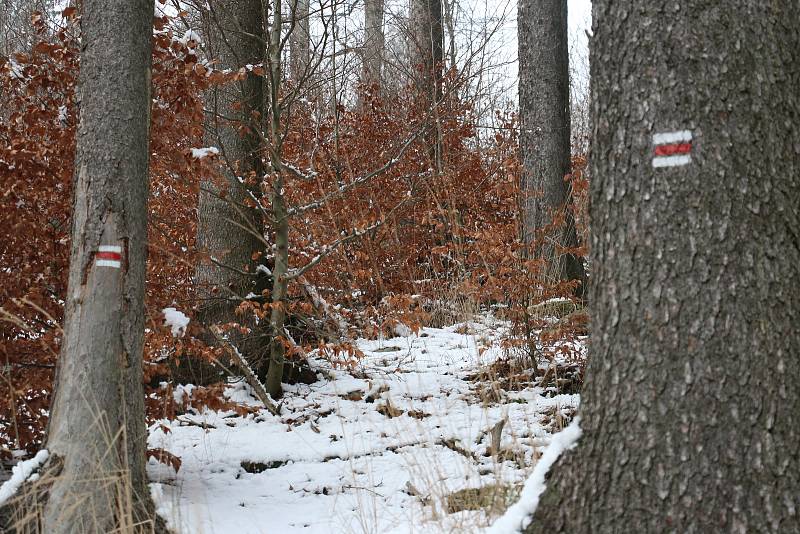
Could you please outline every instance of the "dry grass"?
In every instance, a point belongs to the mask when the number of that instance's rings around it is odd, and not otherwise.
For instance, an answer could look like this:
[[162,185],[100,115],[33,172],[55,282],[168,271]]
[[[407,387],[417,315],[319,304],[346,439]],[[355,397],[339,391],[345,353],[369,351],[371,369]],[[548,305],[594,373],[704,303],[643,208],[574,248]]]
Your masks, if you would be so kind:
[[455,513],[463,511],[474,511],[483,510],[492,515],[499,515],[518,500],[523,485],[492,484],[478,488],[468,488],[454,492],[446,496],[446,505],[448,513]]
[[430,317],[427,326],[435,328],[442,328],[459,323],[471,322],[480,314],[480,304],[476,296],[465,293],[461,284],[454,280],[446,286],[439,287],[431,298],[426,308]]
[[[114,508],[111,514],[117,526],[109,530],[103,526],[109,516],[107,510],[98,510],[92,506],[90,494],[71,494],[64,499],[71,504],[61,511],[55,523],[70,522],[76,514],[82,514],[83,528],[87,534],[91,532],[117,534],[147,534],[162,531],[157,526],[157,519],[138,520],[135,508],[135,501],[129,474],[125,470],[114,473],[98,474],[85,477],[78,481],[70,481],[77,486],[88,484],[112,492]],[[60,479],[60,475],[53,475],[53,464],[49,464],[36,480],[26,482],[15,497],[5,505],[10,515],[4,518],[4,531],[20,534],[45,534],[43,523],[43,516],[46,499],[53,484]]]
[[[47,502],[54,487],[66,489],[60,500],[63,508],[57,511],[56,517],[49,520],[50,525],[72,525],[72,531],[77,527],[82,532],[112,534],[149,534],[166,532],[163,522],[155,515],[148,495],[136,495],[128,465],[124,462],[116,468],[109,468],[111,456],[127,450],[127,437],[124,428],[113,434],[103,411],[96,407],[92,410],[96,415],[82,432],[99,434],[101,446],[91,457],[99,459],[92,468],[68,477],[64,472],[64,461],[61,456],[51,455],[42,467],[24,482],[15,496],[4,504],[0,513],[0,532],[12,532],[18,534],[47,534],[48,527],[44,524]],[[79,434],[75,438],[89,445],[94,440]],[[108,509],[108,502],[113,509]]]

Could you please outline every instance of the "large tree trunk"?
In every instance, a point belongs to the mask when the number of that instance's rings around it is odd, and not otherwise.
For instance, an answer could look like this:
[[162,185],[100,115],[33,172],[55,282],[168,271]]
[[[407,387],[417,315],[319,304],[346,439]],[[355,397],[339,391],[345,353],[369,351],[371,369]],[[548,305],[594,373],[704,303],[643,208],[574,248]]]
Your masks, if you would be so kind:
[[[560,248],[576,248],[578,244],[569,185],[564,179],[571,171],[569,91],[569,62],[567,16],[567,0],[521,0],[518,7],[519,74],[519,100],[521,124],[520,144],[524,174],[521,185],[524,196],[523,225],[523,241],[529,245],[528,255],[542,257],[552,261],[552,271],[547,274],[557,280],[573,280],[579,282],[575,294],[581,297],[584,293],[586,278],[582,259],[572,254],[561,254]],[[547,231],[562,214],[564,223],[552,231]]]
[[555,468],[529,532],[800,532],[800,291],[800,128],[800,14],[794,1],[718,0],[654,1],[636,4],[595,0],[591,82],[594,99],[591,202],[592,303],[593,323],[592,353],[581,407],[583,439]]
[[[264,173],[261,157],[258,130],[262,126],[256,115],[262,114],[264,95],[262,77],[249,74],[245,79],[233,85],[217,89],[208,96],[211,115],[208,120],[209,143],[218,145],[227,166],[224,185],[208,179],[201,182],[197,246],[211,255],[212,261],[201,261],[195,270],[200,303],[197,319],[207,325],[237,321],[234,311],[244,297],[256,289],[255,264],[253,254],[266,248],[263,238],[264,223],[259,211],[246,205],[250,193],[239,179],[261,178]],[[262,11],[261,0],[228,0],[213,2],[208,31],[209,53],[220,60],[223,68],[238,69],[247,65],[262,63],[264,58]],[[252,364],[258,358],[258,351],[252,346],[250,351],[243,351]],[[195,380],[203,382],[213,378],[204,376],[210,371],[201,367]]]
[[[81,117],[77,139],[76,173],[69,280],[64,323],[64,340],[58,364],[47,442],[51,465],[64,464],[52,487],[43,513],[43,532],[52,533],[110,532],[126,518],[140,521],[151,519],[145,469],[146,436],[142,374],[146,240],[150,79],[153,0],[83,0],[81,24],[82,38],[80,84]],[[133,497],[129,508],[123,497],[128,490]]]
[[385,0],[364,0],[365,18],[365,27],[362,58],[362,72],[361,83],[366,86],[370,86],[379,96],[381,91],[381,77],[384,55],[384,32],[383,28],[384,8]]
[[291,0],[290,5],[292,9],[292,32],[290,38],[289,50],[290,58],[290,75],[295,84],[301,84],[303,80],[309,76],[310,52],[309,0]]

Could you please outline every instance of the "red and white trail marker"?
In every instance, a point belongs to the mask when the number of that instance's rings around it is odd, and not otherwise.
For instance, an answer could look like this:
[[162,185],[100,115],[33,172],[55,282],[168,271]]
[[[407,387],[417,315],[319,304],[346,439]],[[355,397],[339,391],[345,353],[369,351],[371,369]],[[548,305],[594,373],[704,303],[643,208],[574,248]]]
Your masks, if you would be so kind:
[[653,135],[653,143],[654,149],[652,162],[654,167],[670,167],[686,165],[691,162],[692,138],[692,133],[688,130],[658,133]]
[[95,264],[100,267],[106,267],[119,268],[121,267],[122,253],[121,246],[101,245],[95,254]]

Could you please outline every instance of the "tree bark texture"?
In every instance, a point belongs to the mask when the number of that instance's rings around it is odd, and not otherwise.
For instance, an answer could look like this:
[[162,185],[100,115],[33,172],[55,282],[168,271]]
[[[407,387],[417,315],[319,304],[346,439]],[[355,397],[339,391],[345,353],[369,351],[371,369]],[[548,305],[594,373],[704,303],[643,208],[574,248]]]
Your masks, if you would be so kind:
[[[576,280],[579,284],[575,294],[583,296],[586,278],[582,259],[572,254],[561,254],[561,248],[576,248],[578,244],[569,185],[564,177],[571,173],[569,56],[568,41],[567,0],[521,0],[518,5],[519,77],[519,101],[521,125],[520,144],[524,174],[521,185],[523,196],[523,241],[529,245],[529,255],[552,260],[553,271],[546,273],[556,280]],[[557,214],[563,214],[564,223],[548,232]]]
[[[152,0],[83,0],[81,24],[80,121],[77,137],[76,175],[68,288],[64,324],[64,338],[57,370],[46,448],[50,451],[52,462],[63,462],[63,468],[52,486],[43,514],[43,532],[51,533],[109,532],[119,525],[123,514],[136,521],[151,519],[145,469],[146,436],[142,374],[148,173],[148,144],[152,23],[154,6]],[[132,509],[126,507],[120,492],[130,490]]]
[[417,108],[420,113],[427,117],[426,124],[427,131],[423,134],[427,148],[431,168],[440,174],[443,170],[443,148],[439,110],[438,105],[443,95],[443,43],[444,37],[442,0],[411,0],[409,24],[410,24],[409,43],[412,73],[412,85]]
[[[208,96],[211,115],[208,120],[209,142],[219,147],[227,167],[222,184],[210,179],[202,180],[199,198],[197,247],[211,254],[212,262],[202,261],[196,269],[199,302],[198,319],[205,325],[237,321],[234,311],[243,298],[255,288],[256,281],[253,254],[266,248],[263,240],[264,222],[257,208],[248,207],[245,203],[250,195],[241,180],[263,176],[264,170],[259,149],[261,145],[258,131],[262,126],[261,119],[264,103],[263,77],[249,74],[244,80],[216,90]],[[264,33],[262,19],[262,5],[260,0],[228,0],[213,2],[207,34],[209,54],[220,60],[222,67],[236,70],[250,64],[261,64],[264,60]],[[206,374],[208,370],[198,369],[199,374]]]
[[309,69],[311,59],[310,56],[310,39],[309,0],[291,0],[290,6],[292,6],[292,32],[290,38],[289,48],[290,62],[290,74],[291,78],[296,84],[300,84],[310,74]]
[[361,84],[374,87],[379,96],[381,89],[381,78],[384,56],[384,45],[385,41],[383,25],[385,0],[364,0],[365,18],[365,26],[362,61],[363,61]]
[[428,107],[441,99],[442,83],[443,39],[442,0],[412,0],[411,4],[410,29],[410,50],[411,64],[414,74],[414,85]]
[[[591,55],[594,130],[591,160],[592,347],[581,408],[583,439],[553,467],[552,477],[528,532],[800,532],[800,289],[800,73],[800,15],[795,1],[695,0],[629,3],[597,0],[593,3],[594,36]],[[688,157],[669,166],[656,158],[660,135],[688,131]]]

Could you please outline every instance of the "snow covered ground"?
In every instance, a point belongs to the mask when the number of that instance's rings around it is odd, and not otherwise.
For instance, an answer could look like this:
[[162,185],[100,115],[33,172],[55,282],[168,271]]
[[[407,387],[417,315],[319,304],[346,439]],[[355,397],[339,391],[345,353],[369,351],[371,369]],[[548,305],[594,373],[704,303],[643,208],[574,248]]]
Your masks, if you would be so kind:
[[[327,378],[311,385],[288,386],[279,418],[265,411],[243,417],[227,412],[187,413],[174,422],[162,421],[151,428],[149,447],[162,447],[183,460],[179,472],[150,460],[151,489],[160,513],[176,531],[195,534],[227,533],[358,533],[481,532],[515,499],[553,433],[561,428],[578,403],[578,395],[544,395],[541,387],[505,392],[468,378],[503,354],[498,342],[503,327],[487,321],[442,329],[426,328],[418,335],[375,341],[360,340],[358,346],[367,355],[355,371],[336,370],[323,361],[315,362]],[[459,510],[458,489],[492,487],[505,489],[494,492],[494,510]],[[491,428],[505,418],[499,454],[491,454]],[[233,384],[228,393],[234,398],[256,405],[245,384]]]

